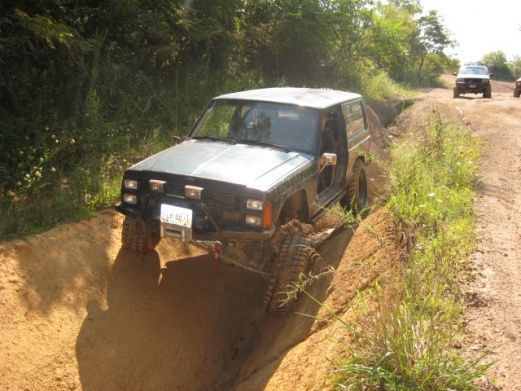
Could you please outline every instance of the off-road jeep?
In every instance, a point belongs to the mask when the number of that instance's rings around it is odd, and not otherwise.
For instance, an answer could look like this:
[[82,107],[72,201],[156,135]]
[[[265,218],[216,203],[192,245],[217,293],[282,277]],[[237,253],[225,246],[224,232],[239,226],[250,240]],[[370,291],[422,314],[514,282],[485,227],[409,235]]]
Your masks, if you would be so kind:
[[521,94],[521,78],[520,78],[515,82],[514,97],[519,98]]
[[287,222],[294,219],[310,223],[317,220],[327,208],[339,201],[357,210],[365,208],[368,201],[365,154],[360,151],[369,152],[370,140],[366,110],[361,96],[353,93],[324,89],[290,88],[269,88],[226,94],[213,99],[184,141],[138,163],[126,170],[121,187],[121,201],[115,208],[125,215],[122,237],[122,247],[142,253],[153,250],[161,237],[172,236],[204,248],[218,257],[260,274],[269,280],[265,306],[272,312],[286,312],[292,303],[285,296],[286,287],[307,270],[310,256],[305,238],[282,229]]
[[488,68],[482,65],[465,65],[458,70],[456,84],[453,90],[453,97],[458,98],[460,94],[474,93],[475,94],[482,93],[484,98],[492,98],[490,78],[493,74],[489,73]]

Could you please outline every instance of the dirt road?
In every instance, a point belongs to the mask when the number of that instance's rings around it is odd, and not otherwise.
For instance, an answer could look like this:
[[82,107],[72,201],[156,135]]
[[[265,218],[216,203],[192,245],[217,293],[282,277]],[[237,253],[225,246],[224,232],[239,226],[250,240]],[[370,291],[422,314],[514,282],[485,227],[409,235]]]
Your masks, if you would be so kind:
[[440,90],[428,94],[438,101],[453,105],[476,135],[484,138],[475,205],[478,218],[477,223],[478,239],[476,251],[472,258],[475,277],[464,287],[464,297],[467,304],[465,319],[470,334],[465,344],[466,349],[475,353],[490,353],[488,360],[497,361],[489,372],[488,380],[503,390],[521,390],[521,384],[521,114],[521,100],[513,98],[513,83],[494,82],[493,87],[493,99],[483,99],[479,96],[470,95],[455,100],[449,97],[448,91]]

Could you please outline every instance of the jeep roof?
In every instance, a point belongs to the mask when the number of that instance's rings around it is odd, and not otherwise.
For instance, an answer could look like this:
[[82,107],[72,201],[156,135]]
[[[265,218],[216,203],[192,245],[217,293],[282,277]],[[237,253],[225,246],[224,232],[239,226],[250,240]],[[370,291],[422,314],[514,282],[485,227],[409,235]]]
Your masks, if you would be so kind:
[[329,107],[349,100],[360,99],[361,95],[354,93],[328,89],[297,88],[287,87],[273,88],[258,89],[232,93],[219,96],[213,99],[218,100],[224,99],[227,100],[245,100],[269,102],[302,106],[318,109],[324,109]]

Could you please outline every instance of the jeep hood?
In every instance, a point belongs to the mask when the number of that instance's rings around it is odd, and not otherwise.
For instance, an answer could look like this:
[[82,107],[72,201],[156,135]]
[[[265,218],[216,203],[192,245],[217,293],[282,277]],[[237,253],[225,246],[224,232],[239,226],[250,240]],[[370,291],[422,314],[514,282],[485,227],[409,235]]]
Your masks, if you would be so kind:
[[312,155],[295,152],[286,152],[271,148],[242,144],[232,144],[216,141],[190,139],[150,157],[129,168],[133,171],[143,171],[158,172],[213,180],[237,184],[264,191],[268,189],[280,180],[298,169],[311,164]]

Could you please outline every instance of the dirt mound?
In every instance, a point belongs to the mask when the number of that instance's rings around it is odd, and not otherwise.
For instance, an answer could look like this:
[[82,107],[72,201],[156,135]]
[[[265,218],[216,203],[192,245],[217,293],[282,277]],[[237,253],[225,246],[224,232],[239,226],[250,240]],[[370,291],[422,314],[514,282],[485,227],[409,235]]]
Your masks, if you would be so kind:
[[371,154],[370,159],[373,159],[373,164],[367,165],[368,187],[368,191],[371,203],[378,203],[381,198],[385,197],[389,190],[386,185],[386,167],[390,157],[388,147],[391,140],[388,132],[380,119],[379,115],[392,115],[395,113],[395,103],[386,106],[382,106],[380,114],[377,114],[375,110],[370,106],[366,106],[369,124],[369,128],[371,136]]
[[257,275],[224,265],[217,270],[210,257],[179,242],[162,241],[157,252],[145,257],[135,256],[120,250],[121,216],[107,211],[87,221],[61,227],[20,241],[10,242],[0,246],[0,328],[2,332],[0,342],[0,389],[58,390],[63,389],[211,389],[237,372],[235,365],[245,350],[258,314],[264,286]]
[[[321,376],[330,367],[324,356],[330,349],[329,336],[341,332],[335,326],[295,314],[288,317],[267,316],[260,306],[265,285],[257,275],[231,266],[213,264],[211,258],[177,241],[162,240],[156,252],[143,258],[120,249],[122,217],[108,211],[86,221],[57,228],[43,234],[0,245],[0,287],[2,294],[0,305],[2,337],[0,341],[0,389],[7,389],[181,389],[229,389],[242,363],[241,375],[237,383],[237,389],[259,389],[262,383],[269,388],[287,387],[298,377],[305,376],[307,385],[319,382],[320,376],[313,368],[321,366]],[[346,229],[319,248],[323,259],[313,265],[316,272],[327,266],[339,267],[331,283],[331,275],[326,275],[313,284],[310,293],[340,313],[358,289],[362,290],[391,265],[394,251],[389,218],[381,211],[371,215],[354,233]],[[297,312],[312,315],[326,316],[311,299],[299,301]],[[305,369],[298,364],[304,351],[310,366]]]

